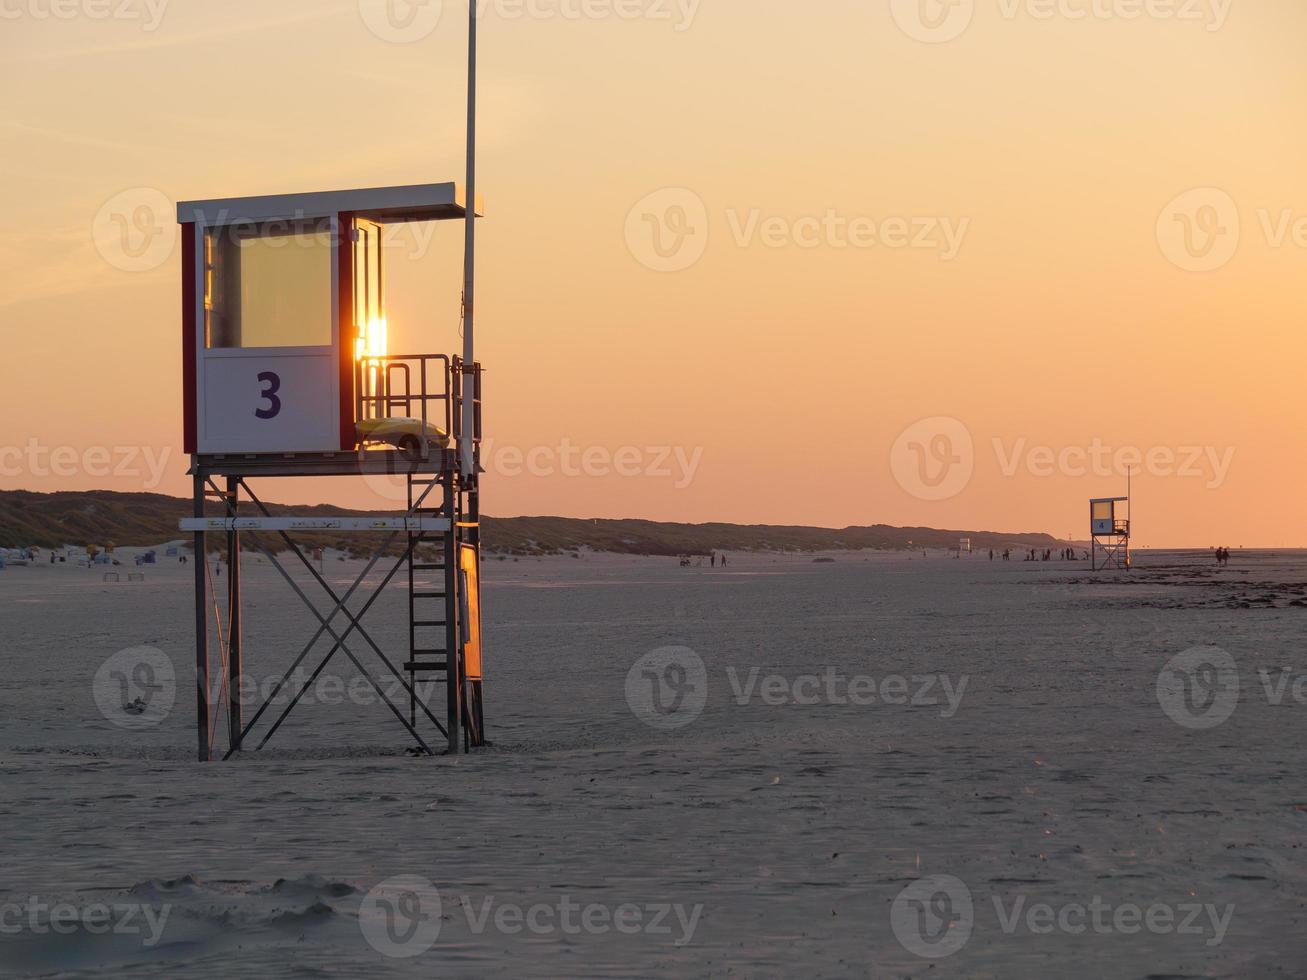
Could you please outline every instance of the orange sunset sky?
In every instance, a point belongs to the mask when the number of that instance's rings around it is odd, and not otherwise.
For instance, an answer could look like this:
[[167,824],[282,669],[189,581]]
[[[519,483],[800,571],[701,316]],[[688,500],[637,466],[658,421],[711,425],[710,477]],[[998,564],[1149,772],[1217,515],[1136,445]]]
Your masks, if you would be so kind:
[[[483,11],[478,354],[487,369],[487,513],[830,525],[880,523],[1086,535],[1087,498],[1125,490],[1116,462],[1134,465],[1138,543],[1147,546],[1307,546],[1304,482],[1307,267],[1307,6],[1295,0],[701,0],[499,0]],[[465,3],[299,0],[0,0],[0,336],[4,337],[0,488],[190,491],[181,444],[180,279],[173,209],[178,200],[463,180]],[[456,351],[462,228],[451,222],[399,235],[387,249],[391,349]],[[386,508],[390,488],[356,481],[265,484],[264,499]]]

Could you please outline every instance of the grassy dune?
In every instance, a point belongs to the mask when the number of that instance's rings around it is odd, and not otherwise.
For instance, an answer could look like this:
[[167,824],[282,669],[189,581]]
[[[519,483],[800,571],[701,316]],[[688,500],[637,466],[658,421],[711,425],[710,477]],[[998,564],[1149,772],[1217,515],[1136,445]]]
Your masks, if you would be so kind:
[[[487,552],[514,554],[564,554],[584,549],[611,553],[653,555],[707,554],[711,551],[785,551],[808,552],[868,549],[956,548],[959,537],[971,537],[976,549],[1059,547],[1059,542],[1047,534],[904,528],[877,525],[836,529],[794,526],[665,523],[641,520],[589,520],[553,517],[483,518],[483,538]],[[190,500],[157,494],[98,491],[43,494],[21,491],[0,491],[0,547],[88,545],[148,546],[183,537],[176,522],[190,513]],[[293,513],[302,516],[366,516],[381,513],[349,510],[326,505],[312,506],[267,505],[274,515]],[[362,538],[324,533],[295,535],[297,540],[314,547],[359,548]],[[274,535],[263,540],[275,550],[280,550],[281,542]],[[219,507],[211,504],[210,513],[221,514]]]

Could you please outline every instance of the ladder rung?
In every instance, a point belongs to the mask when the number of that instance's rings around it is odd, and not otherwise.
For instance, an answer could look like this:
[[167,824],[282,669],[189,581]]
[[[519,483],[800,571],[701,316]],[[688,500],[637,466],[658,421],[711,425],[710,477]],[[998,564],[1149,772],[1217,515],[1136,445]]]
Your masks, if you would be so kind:
[[444,570],[445,566],[443,564],[423,563],[412,563],[411,566],[414,570]]
[[436,662],[410,661],[404,664],[404,670],[411,673],[420,672],[448,672],[447,662]]
[[444,592],[428,591],[416,591],[411,593],[412,597],[416,599],[425,599],[444,598],[446,594]]
[[410,650],[410,657],[429,656],[435,656],[444,657],[447,651],[442,648],[415,648]]
[[443,626],[447,625],[445,620],[432,620],[428,621],[422,620],[415,620],[411,622],[411,626],[415,628],[420,627],[430,627]]

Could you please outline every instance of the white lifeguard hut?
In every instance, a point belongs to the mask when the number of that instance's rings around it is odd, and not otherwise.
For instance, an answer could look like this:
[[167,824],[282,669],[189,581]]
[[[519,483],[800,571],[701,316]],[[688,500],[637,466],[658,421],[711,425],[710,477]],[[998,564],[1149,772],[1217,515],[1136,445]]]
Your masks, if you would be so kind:
[[434,355],[395,356],[388,348],[382,237],[390,224],[466,218],[464,191],[454,183],[185,202],[177,207],[183,242],[183,327],[186,452],[206,456],[289,456],[353,454],[362,444],[383,443],[422,456],[448,438],[452,419],[441,399],[439,363],[451,359]]
[[[182,202],[177,209],[182,241],[181,317],[184,441],[193,480],[193,515],[180,525],[194,536],[198,759],[212,759],[219,718],[214,709],[225,700],[229,757],[247,748],[260,724],[258,749],[267,744],[310,686],[288,690],[301,665],[320,642],[326,648],[313,679],[338,652],[350,661],[423,752],[434,753],[428,721],[453,753],[485,744],[479,583],[480,521],[481,368],[473,351],[476,181],[476,8],[469,10],[467,181]],[[397,353],[389,350],[383,236],[391,224],[459,220],[465,228],[460,353]],[[319,627],[248,722],[242,698],[245,644],[241,622],[242,532],[264,532],[280,539],[279,553],[254,544],[314,615]],[[394,475],[406,481],[407,509],[391,517],[327,517],[271,513],[249,485],[256,478],[369,476]],[[385,535],[373,558],[347,590],[337,589],[289,534],[295,531]],[[403,572],[408,587],[406,660],[385,651],[362,621],[391,580]],[[228,553],[225,624],[207,558],[207,534],[224,534]],[[281,562],[286,548],[326,601],[316,604]],[[443,678],[447,693],[443,722],[418,692]],[[409,697],[407,713],[391,700],[364,660],[385,680],[397,678]],[[358,590],[387,554],[384,577],[363,603]],[[210,618],[215,622],[220,673],[211,679]],[[274,717],[265,714],[284,693],[290,702]]]
[[1129,571],[1131,564],[1130,544],[1131,524],[1129,516],[1130,497],[1097,498],[1090,501],[1091,539],[1091,568],[1095,571],[1112,568]]

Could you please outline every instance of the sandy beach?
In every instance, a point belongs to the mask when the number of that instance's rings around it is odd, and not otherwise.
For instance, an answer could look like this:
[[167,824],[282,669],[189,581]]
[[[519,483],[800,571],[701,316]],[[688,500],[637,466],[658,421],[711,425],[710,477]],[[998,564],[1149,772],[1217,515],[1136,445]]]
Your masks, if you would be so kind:
[[[0,965],[14,975],[65,975],[112,966],[143,977],[297,972],[316,976],[909,976],[1296,977],[1307,971],[1304,756],[1301,669],[1307,553],[1241,553],[1222,571],[1203,553],[1141,553],[1133,575],[1090,575],[1082,565],[853,553],[817,564],[811,557],[734,555],[729,568],[680,568],[674,560],[601,557],[486,562],[487,725],[494,747],[457,759],[412,757],[405,730],[350,682],[357,672],[341,659],[265,750],[203,768],[194,761],[190,569],[166,560],[139,582],[102,582],[102,570],[39,564],[0,571],[0,716],[1,925]],[[313,621],[265,562],[247,560],[247,670],[264,687],[298,654]],[[1215,646],[1237,664],[1238,696],[1219,725],[1187,725],[1158,685],[1173,656]],[[116,652],[146,645],[163,653],[176,675],[144,717],[102,712],[93,676]],[[671,715],[644,711],[640,663],[662,669],[669,656],[704,673]],[[382,921],[394,880],[428,882],[425,928],[400,949]],[[392,588],[368,618],[382,648],[399,649],[404,591]],[[361,563],[327,562],[332,585],[348,584]],[[92,928],[86,910],[107,913],[114,929]]]

